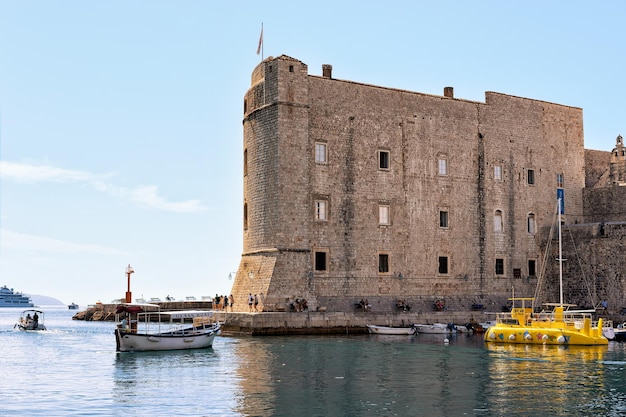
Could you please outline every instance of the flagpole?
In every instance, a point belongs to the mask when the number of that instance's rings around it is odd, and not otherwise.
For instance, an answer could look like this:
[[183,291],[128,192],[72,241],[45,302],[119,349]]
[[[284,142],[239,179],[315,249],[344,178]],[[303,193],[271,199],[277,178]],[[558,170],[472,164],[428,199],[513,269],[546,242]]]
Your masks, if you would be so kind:
[[261,31],[259,39],[259,41],[257,49],[257,55],[261,54],[262,60],[262,62],[264,58],[264,54],[263,47],[264,49],[263,34],[263,23],[262,21]]

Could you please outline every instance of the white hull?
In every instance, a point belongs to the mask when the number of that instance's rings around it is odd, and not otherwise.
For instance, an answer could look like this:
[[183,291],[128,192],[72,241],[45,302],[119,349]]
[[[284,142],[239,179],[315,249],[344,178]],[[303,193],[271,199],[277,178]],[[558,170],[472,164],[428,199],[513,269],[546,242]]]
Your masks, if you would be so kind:
[[176,334],[140,334],[125,332],[120,329],[115,330],[117,346],[117,350],[121,352],[126,352],[178,350],[197,349],[207,348],[212,346],[216,333],[215,331],[204,332],[197,334],[188,334],[184,335]]
[[39,323],[36,328],[33,324],[26,325],[18,324],[16,326],[19,330],[24,331],[41,331],[46,330],[46,328],[43,324]]
[[418,324],[414,325],[416,328],[418,333],[431,334],[450,334],[457,333],[468,332],[468,329],[464,326],[459,326],[455,325],[451,326],[441,323],[435,323],[433,324]]
[[397,335],[413,335],[416,333],[416,329],[413,327],[392,327],[372,325],[367,325],[368,330],[370,334],[374,334]]

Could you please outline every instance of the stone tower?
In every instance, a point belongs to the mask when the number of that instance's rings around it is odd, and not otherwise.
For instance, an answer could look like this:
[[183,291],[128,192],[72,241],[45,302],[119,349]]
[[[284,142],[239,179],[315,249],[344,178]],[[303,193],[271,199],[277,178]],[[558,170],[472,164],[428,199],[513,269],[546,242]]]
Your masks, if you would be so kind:
[[287,310],[295,299],[306,299],[311,310],[322,306],[331,311],[351,311],[362,297],[378,311],[393,311],[399,298],[421,308],[429,308],[435,300],[444,299],[449,307],[468,308],[473,304],[497,305],[515,289],[517,295],[532,295],[541,268],[541,250],[546,241],[541,229],[551,223],[558,195],[564,198],[568,223],[582,219],[582,190],[585,184],[582,109],[487,91],[485,103],[454,98],[453,87],[445,87],[443,97],[334,79],[331,65],[323,65],[322,76],[309,75],[307,64],[285,55],[264,60],[253,71],[250,89],[244,94],[243,253],[233,288],[236,311],[248,311],[247,295],[258,295],[261,311]]

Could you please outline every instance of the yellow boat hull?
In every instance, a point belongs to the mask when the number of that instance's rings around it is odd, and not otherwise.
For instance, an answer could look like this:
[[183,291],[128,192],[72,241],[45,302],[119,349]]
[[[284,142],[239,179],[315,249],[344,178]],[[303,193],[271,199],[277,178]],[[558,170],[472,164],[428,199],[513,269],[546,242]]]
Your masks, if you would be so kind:
[[593,329],[587,331],[573,327],[541,327],[530,325],[519,325],[497,324],[489,328],[484,334],[484,340],[487,342],[521,344],[539,344],[562,345],[608,345],[608,339],[601,335],[601,330]]

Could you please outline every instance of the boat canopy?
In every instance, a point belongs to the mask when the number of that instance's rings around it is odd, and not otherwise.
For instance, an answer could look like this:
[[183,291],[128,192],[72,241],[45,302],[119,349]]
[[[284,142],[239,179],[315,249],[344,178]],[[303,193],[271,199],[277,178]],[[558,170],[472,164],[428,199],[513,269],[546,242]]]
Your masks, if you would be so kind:
[[183,319],[188,318],[207,317],[215,315],[212,311],[200,310],[184,310],[180,311],[166,311],[151,313],[169,317],[171,319]]

